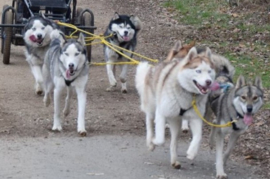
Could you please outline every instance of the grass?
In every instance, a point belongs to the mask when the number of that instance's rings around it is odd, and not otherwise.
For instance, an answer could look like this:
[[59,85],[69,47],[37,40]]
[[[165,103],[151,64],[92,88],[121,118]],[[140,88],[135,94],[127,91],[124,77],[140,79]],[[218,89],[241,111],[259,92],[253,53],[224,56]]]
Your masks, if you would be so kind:
[[[169,0],[164,2],[164,6],[176,13],[175,19],[185,25],[190,25],[197,29],[199,34],[207,34],[205,38],[196,43],[206,44],[212,47],[217,43],[219,44],[217,50],[221,54],[228,58],[232,62],[236,69],[235,79],[241,74],[248,78],[252,79],[257,75],[261,76],[263,83],[264,89],[270,89],[270,82],[269,78],[270,74],[270,66],[267,60],[270,56],[270,49],[267,45],[270,39],[269,34],[267,39],[255,39],[256,35],[265,34],[270,33],[270,23],[263,23],[258,24],[261,18],[259,17],[260,13],[252,11],[233,11],[225,1],[201,0]],[[218,41],[210,36],[218,35],[226,31],[227,36],[221,37]],[[270,110],[270,102],[267,102],[264,107]],[[186,39],[187,42],[193,39]],[[208,34],[210,29],[212,34]],[[236,50],[234,49],[240,49],[240,52]],[[204,31],[204,29],[208,29],[208,31]],[[230,37],[233,40],[229,40]],[[233,32],[235,30],[238,32]]]

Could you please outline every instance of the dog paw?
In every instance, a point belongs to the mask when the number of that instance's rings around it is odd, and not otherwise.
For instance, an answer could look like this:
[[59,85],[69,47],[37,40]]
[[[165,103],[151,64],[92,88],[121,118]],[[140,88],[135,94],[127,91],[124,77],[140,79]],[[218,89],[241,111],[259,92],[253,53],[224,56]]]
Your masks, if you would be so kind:
[[217,174],[216,178],[219,179],[227,179],[228,178],[226,174],[227,173],[219,173],[221,174]]
[[152,140],[152,144],[157,146],[161,146],[165,143],[164,142],[163,140],[159,140],[155,138],[155,139]]
[[121,89],[121,92],[125,94],[126,92],[127,94],[127,89]]
[[155,147],[156,146],[152,143],[150,143],[148,144],[147,145],[149,151],[154,151]]
[[36,90],[36,94],[40,96],[43,95],[43,91],[41,90]]
[[187,157],[189,160],[193,160],[195,157],[197,155],[191,152],[187,152]]
[[35,89],[35,93],[40,96],[43,95],[43,91],[42,87],[38,84],[36,84]]
[[69,109],[64,108],[63,113],[65,117],[69,115],[70,111]]
[[86,130],[78,130],[78,132],[81,137],[85,137],[87,134]]
[[180,162],[176,161],[177,162],[170,164],[176,169],[180,169],[181,167],[181,166]]
[[62,127],[59,125],[53,125],[52,130],[55,131],[62,131]]
[[189,132],[189,129],[182,129],[182,132],[186,134]]
[[44,96],[43,100],[45,108],[46,106],[47,108],[50,104],[50,98]]
[[107,88],[106,91],[109,92],[113,91],[113,86],[111,86]]

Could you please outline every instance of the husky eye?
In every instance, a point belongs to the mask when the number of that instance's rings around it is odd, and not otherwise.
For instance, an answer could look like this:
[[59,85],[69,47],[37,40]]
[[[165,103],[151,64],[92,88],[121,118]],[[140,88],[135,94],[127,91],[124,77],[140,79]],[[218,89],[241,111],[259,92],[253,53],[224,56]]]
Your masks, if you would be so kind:
[[63,53],[67,56],[69,56],[69,54],[67,53]]
[[245,101],[246,99],[246,97],[245,96],[241,96],[241,99]]
[[259,98],[256,96],[255,96],[253,97],[253,101],[255,101]]
[[201,70],[196,70],[197,73],[201,73]]
[[46,28],[44,27],[40,28],[43,30]]
[[79,54],[80,53],[75,53],[75,56],[78,56]]
[[120,28],[123,28],[123,25],[119,25]]
[[37,30],[35,29],[37,28],[32,28],[33,31]]
[[211,73],[213,71],[209,70],[208,69],[208,73]]

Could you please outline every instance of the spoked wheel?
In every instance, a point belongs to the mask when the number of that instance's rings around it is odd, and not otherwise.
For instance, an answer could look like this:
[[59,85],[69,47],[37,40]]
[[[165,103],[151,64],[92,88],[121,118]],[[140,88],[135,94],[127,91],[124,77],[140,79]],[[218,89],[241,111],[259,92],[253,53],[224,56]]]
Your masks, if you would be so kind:
[[[2,43],[1,51],[3,55],[3,63],[5,64],[9,64],[10,62],[10,52],[11,48],[12,32],[12,27],[6,27],[1,29],[3,30],[2,35],[3,33],[2,41],[1,45]],[[11,10],[10,10],[6,12],[5,17],[5,22],[2,22],[2,24],[13,24],[13,14]],[[7,5],[6,4],[3,8],[3,10],[7,8],[9,6]]]
[[[81,22],[83,26],[91,26],[91,17],[90,13],[87,13],[87,12],[83,14],[82,22]],[[87,45],[86,47],[87,51],[88,61],[91,62],[91,45]],[[86,29],[86,31],[91,32],[91,31],[90,29]],[[88,44],[92,42],[90,41],[85,42]],[[86,35],[86,37],[90,37],[92,36]]]

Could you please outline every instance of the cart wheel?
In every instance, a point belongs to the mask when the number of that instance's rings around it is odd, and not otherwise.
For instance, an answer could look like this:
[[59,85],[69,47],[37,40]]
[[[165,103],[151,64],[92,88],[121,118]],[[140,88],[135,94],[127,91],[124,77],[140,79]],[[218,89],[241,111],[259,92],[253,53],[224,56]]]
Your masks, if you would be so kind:
[[[10,53],[11,47],[12,31],[12,27],[5,27],[4,29],[3,27],[2,47],[3,59],[3,63],[5,64],[9,64],[10,62]],[[5,17],[5,24],[13,24],[13,14],[11,10],[10,10],[6,12]],[[2,8],[4,9],[8,6],[6,5]]]
[[[88,13],[84,13],[83,18],[83,20],[82,25],[87,26],[91,26],[91,15]],[[86,47],[87,51],[88,61],[91,62],[91,47],[92,47],[91,45],[87,45]],[[92,32],[90,31],[92,30],[88,29],[85,31]],[[89,37],[89,35],[86,35],[86,37]],[[86,42],[89,43],[91,42]]]
[[[2,28],[1,37],[2,35],[1,40],[1,53],[3,54],[4,41],[3,37],[3,33],[5,28],[3,26]],[[4,5],[3,8],[2,13],[8,6],[8,5]],[[4,24],[4,22],[1,23]],[[3,14],[2,15],[3,17]]]
[[78,7],[76,11],[75,18],[75,24],[81,24],[79,17],[79,16],[83,10],[81,7]]

